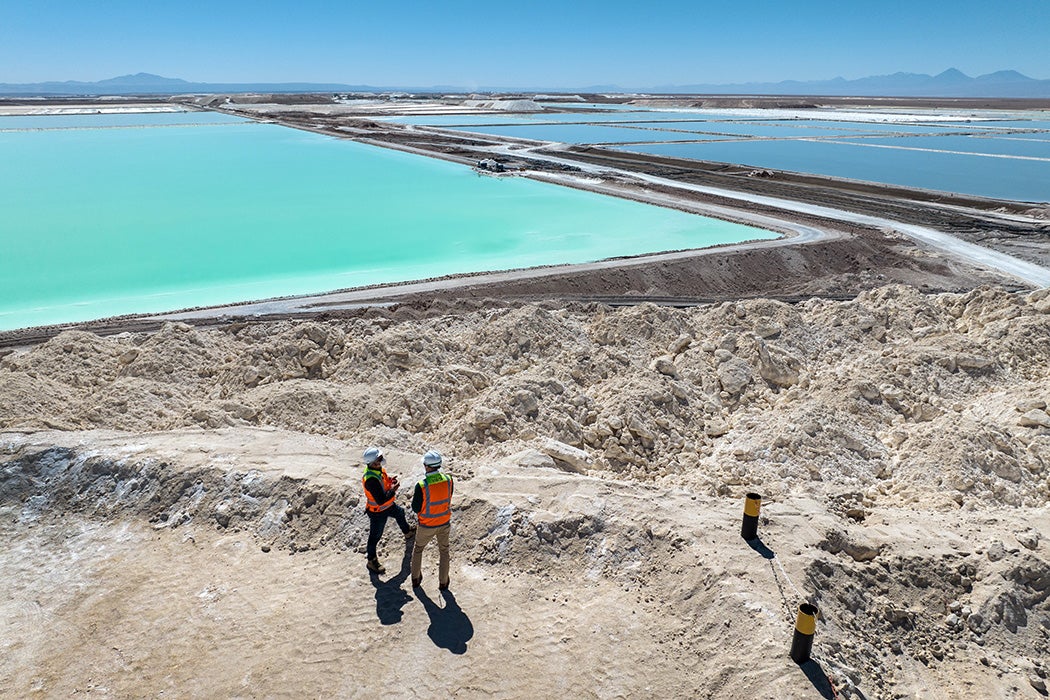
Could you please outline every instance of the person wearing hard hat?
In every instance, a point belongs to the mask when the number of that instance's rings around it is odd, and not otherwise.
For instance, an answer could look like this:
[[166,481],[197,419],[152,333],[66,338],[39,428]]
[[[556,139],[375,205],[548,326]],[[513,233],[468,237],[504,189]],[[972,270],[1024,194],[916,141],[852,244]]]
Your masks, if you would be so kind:
[[426,472],[424,478],[416,484],[413,495],[412,509],[417,515],[419,530],[414,544],[411,563],[412,587],[420,587],[422,582],[421,566],[423,551],[431,539],[437,538],[439,554],[439,590],[447,590],[449,586],[449,576],[450,560],[449,549],[450,517],[451,513],[450,506],[454,486],[452,477],[440,471],[443,460],[442,455],[433,449],[424,454],[422,462]]
[[392,515],[408,541],[414,536],[417,528],[409,526],[404,509],[395,502],[399,484],[396,477],[390,477],[385,470],[385,458],[379,447],[369,447],[363,454],[365,469],[362,480],[366,498],[366,511],[369,517],[370,526],[366,549],[367,567],[370,571],[380,574],[385,573],[385,567],[378,561],[377,546],[385,527],[387,519]]

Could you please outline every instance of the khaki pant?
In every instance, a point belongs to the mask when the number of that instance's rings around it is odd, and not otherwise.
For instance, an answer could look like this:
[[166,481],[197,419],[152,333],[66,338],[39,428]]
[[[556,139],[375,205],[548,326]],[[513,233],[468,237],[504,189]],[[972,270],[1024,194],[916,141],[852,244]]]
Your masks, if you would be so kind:
[[445,585],[449,584],[449,573],[450,563],[449,544],[450,523],[435,527],[419,526],[416,533],[411,562],[411,575],[414,582],[422,579],[421,566],[423,551],[431,539],[436,538],[438,543],[439,559],[439,585]]

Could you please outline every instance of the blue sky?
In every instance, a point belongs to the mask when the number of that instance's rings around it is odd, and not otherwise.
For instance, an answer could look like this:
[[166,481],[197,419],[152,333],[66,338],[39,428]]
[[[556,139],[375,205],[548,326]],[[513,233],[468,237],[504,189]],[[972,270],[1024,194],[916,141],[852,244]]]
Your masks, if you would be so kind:
[[1050,0],[863,1],[711,0],[679,1],[506,0],[436,2],[245,0],[0,0],[0,82],[18,83],[51,80],[97,80],[140,71],[203,82],[331,82],[388,86],[535,87],[568,88],[607,84],[623,87],[865,77],[896,72],[936,73],[953,66],[972,76],[1010,68],[1035,78],[1050,79]]

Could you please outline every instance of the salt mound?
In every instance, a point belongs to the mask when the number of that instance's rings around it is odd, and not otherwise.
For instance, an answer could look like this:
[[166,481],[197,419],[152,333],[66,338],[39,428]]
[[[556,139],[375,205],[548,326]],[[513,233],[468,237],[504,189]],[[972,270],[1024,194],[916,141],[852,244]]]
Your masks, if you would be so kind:
[[75,393],[71,388],[61,383],[38,375],[34,372],[0,372],[0,394],[3,398],[0,402],[0,425],[10,428],[28,428],[65,427],[72,429],[79,427],[70,408]]
[[496,111],[519,112],[539,112],[544,111],[543,107],[533,100],[529,99],[501,100],[472,99],[462,102],[463,107]]
[[965,294],[923,295],[911,287],[893,286],[867,292],[848,302],[813,300],[793,306],[762,299],[684,309],[650,305],[588,311],[483,308],[461,315],[232,325],[217,331],[170,323],[158,332],[103,338],[75,331],[0,360],[0,428],[53,425],[145,431],[192,426],[267,426],[349,439],[363,434],[399,436],[401,443],[434,446],[472,461],[498,460],[555,441],[586,453],[590,470],[642,481],[681,485],[716,496],[758,487],[770,497],[800,492],[850,493],[857,503],[893,505],[924,501],[945,508],[991,504],[1043,505],[1050,494],[1045,474],[1050,434],[1041,417],[1050,398],[1050,296],[1045,290],[1025,295],[987,287]]

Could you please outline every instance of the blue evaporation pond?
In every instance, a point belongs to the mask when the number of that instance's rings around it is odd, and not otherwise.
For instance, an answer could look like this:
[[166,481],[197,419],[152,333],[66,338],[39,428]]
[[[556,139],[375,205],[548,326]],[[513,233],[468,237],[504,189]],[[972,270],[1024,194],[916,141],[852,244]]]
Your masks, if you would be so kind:
[[746,165],[750,167],[779,169],[791,171],[1004,199],[1039,202],[1050,201],[1050,161],[995,157],[889,148],[872,148],[850,143],[814,141],[741,140],[680,144],[655,144],[617,147],[616,150]]
[[541,120],[532,115],[522,114],[514,115],[441,115],[419,116],[377,117],[372,119],[378,122],[390,122],[409,125],[443,127],[489,125],[530,124],[545,120]]
[[686,121],[693,120],[702,121],[727,119],[724,115],[709,112],[689,111],[645,110],[636,108],[632,111],[623,111],[607,113],[601,112],[592,114],[584,113],[545,113],[536,116],[542,117],[542,121],[559,122],[643,122]]
[[1050,121],[1036,120],[1018,120],[1012,121],[990,122],[982,135],[993,135],[998,138],[1045,140],[1050,139]]
[[682,141],[716,139],[721,137],[691,132],[660,131],[646,128],[629,128],[613,126],[568,124],[548,124],[542,125],[492,126],[465,127],[459,130],[473,133],[574,144],[649,142]]
[[715,121],[697,122],[690,121],[686,122],[662,122],[659,127],[687,131],[717,132],[721,134],[737,136],[752,136],[784,138],[828,137],[856,135],[866,133],[862,127],[854,127],[844,124],[829,127],[815,126],[807,122],[790,121],[780,122],[727,122]]
[[721,120],[726,118],[720,115],[709,115],[696,112],[674,112],[636,111],[638,112],[596,113],[555,113],[551,112],[524,114],[492,115],[418,115],[380,118],[379,121],[390,121],[405,124],[439,126],[477,125],[494,125],[556,123],[635,122],[653,122],[694,120],[698,121]]
[[636,105],[622,104],[587,103],[573,102],[556,102],[540,101],[536,104],[549,109],[579,109],[603,111],[646,111],[644,107],[640,107]]
[[461,131],[576,144],[683,141],[761,137],[768,138],[826,138],[865,135],[863,128],[852,129],[812,128],[798,123],[772,124],[768,123],[704,121],[682,122],[643,122],[622,123],[616,126],[581,124],[535,124],[489,125],[473,127],[445,127]]
[[1041,132],[1009,133],[994,136],[998,140],[1023,140],[1041,141],[1050,140],[1050,131],[1039,131]]
[[216,112],[164,112],[158,113],[67,114],[62,115],[0,116],[0,129],[56,129],[113,127],[174,126],[206,125],[245,123],[243,118]]
[[760,137],[769,138],[825,138],[863,135],[867,132],[860,126],[853,128],[842,126],[835,128],[812,127],[804,122],[771,123],[767,122],[687,121],[670,122],[623,122],[616,126],[581,124],[528,124],[488,125],[473,127],[445,127],[459,130],[494,135],[515,136],[521,138],[579,144],[705,140]]
[[1050,121],[1033,119],[1033,120],[990,121],[977,123],[967,124],[976,128],[1011,129],[1027,129],[1050,130]]
[[925,124],[921,125],[911,124],[847,121],[821,120],[780,120],[759,123],[780,126],[801,126],[839,131],[849,130],[853,133],[870,134],[888,133],[923,134],[958,133],[969,133],[966,129],[959,128],[954,124]]
[[[763,121],[714,118],[704,119],[690,115],[664,113],[662,119],[653,119],[658,113],[632,114],[633,119],[625,119],[621,114],[615,119],[588,120],[563,114],[478,116],[460,115],[440,115],[429,117],[418,116],[388,119],[401,123],[489,133],[473,126],[526,126],[545,127],[549,125],[571,123],[581,129],[588,128],[591,123],[615,122],[620,125],[641,128],[662,128],[729,136],[755,136],[789,138],[794,137],[859,135],[884,132],[901,133],[939,133],[950,130],[925,126],[877,124],[824,121],[796,120]],[[574,131],[570,137],[573,143],[613,142],[614,139],[580,136]],[[552,137],[538,136],[534,137],[520,136],[542,140],[561,140]],[[692,138],[687,136],[681,140]]]
[[273,125],[250,123],[193,127],[15,130],[0,132],[0,243],[3,247],[4,274],[0,276],[0,329],[77,321],[128,313],[147,313],[471,272],[579,262],[775,237],[772,232],[522,178],[486,178],[461,165]]
[[[976,136],[912,136],[910,137],[854,139],[844,139],[862,145],[876,145],[896,148],[929,149],[948,152],[995,155],[1030,158],[1040,158],[1050,162],[1050,141],[1028,140],[1001,138],[991,138]],[[1050,181],[1045,185],[1050,190]]]

